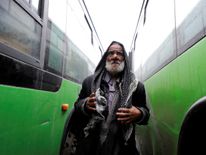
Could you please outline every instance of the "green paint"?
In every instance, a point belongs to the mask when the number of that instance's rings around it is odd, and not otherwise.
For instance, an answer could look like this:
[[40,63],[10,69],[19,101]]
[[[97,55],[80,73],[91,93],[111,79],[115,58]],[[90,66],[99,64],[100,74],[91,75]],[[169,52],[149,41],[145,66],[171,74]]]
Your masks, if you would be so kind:
[[154,154],[158,155],[167,153],[167,155],[176,155],[176,152],[179,134],[183,121],[188,110],[195,102],[206,94],[206,83],[205,79],[206,75],[206,71],[205,69],[206,63],[205,59],[206,55],[206,39],[203,39],[198,43],[191,48],[169,64],[145,82],[145,86],[147,91],[150,103],[151,111],[151,118],[149,124],[147,128],[150,128],[150,133],[152,138],[153,148],[156,152]]
[[[60,145],[64,128],[65,122],[67,118],[80,89],[80,86],[72,82],[65,80],[63,80],[61,88],[58,92],[49,92],[23,88],[0,85],[0,123],[1,121],[0,130],[0,154],[5,155],[15,155],[13,154],[22,155],[55,155],[59,154]],[[70,108],[67,112],[62,112],[61,107],[62,103],[68,103]]]

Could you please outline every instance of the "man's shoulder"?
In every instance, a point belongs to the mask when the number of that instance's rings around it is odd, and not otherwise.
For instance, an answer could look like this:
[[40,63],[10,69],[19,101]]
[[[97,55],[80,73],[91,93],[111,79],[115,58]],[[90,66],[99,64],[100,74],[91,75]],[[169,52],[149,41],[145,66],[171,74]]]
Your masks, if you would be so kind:
[[93,80],[94,76],[94,74],[90,75],[84,79],[83,83],[88,83],[89,81],[89,83]]
[[140,92],[145,91],[144,84],[143,82],[138,81],[137,87],[135,92],[137,93]]
[[141,87],[144,87],[144,83],[140,81],[138,81],[138,85]]
[[93,79],[94,75],[95,74],[93,74],[88,76],[84,79],[86,80],[90,79],[88,80]]

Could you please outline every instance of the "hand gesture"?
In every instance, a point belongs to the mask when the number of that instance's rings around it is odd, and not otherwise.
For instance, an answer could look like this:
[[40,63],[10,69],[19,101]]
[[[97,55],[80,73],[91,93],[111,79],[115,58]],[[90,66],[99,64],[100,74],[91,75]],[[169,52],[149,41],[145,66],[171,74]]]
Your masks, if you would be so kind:
[[92,93],[88,98],[87,96],[86,107],[89,112],[90,111],[96,111],[96,100],[95,93]]
[[117,120],[121,122],[123,124],[127,124],[132,122],[136,120],[141,117],[142,114],[140,110],[137,108],[133,106],[130,108],[120,108],[118,109],[116,114],[117,118]]

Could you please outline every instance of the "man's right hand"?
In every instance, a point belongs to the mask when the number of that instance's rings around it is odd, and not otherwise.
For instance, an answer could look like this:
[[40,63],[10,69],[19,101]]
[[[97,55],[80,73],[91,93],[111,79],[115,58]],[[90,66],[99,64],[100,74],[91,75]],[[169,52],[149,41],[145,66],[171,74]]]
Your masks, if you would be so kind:
[[87,98],[86,105],[85,106],[87,110],[92,112],[96,111],[96,100],[95,93],[93,93]]

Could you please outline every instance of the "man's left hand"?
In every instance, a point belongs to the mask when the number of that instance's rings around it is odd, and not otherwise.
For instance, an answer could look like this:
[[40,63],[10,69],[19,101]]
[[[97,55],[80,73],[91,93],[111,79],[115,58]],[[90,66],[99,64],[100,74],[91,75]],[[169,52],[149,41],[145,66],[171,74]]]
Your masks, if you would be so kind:
[[116,114],[117,116],[117,120],[121,122],[123,124],[127,124],[132,122],[140,118],[142,114],[142,112],[137,108],[133,106],[130,108],[120,108],[118,109]]

